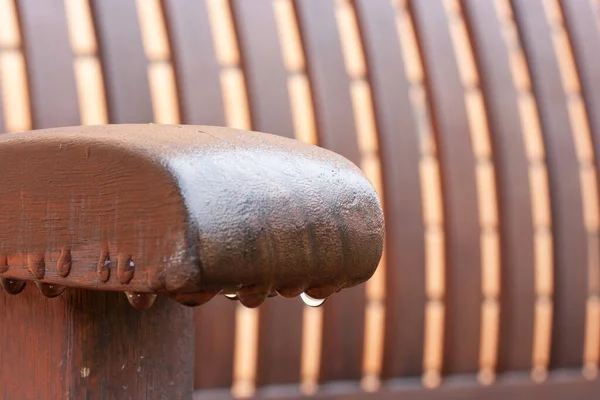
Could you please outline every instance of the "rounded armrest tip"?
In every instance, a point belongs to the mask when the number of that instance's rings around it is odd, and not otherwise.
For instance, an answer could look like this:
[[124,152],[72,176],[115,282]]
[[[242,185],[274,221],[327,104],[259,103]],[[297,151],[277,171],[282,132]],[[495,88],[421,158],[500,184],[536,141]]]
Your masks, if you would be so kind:
[[373,274],[381,257],[384,227],[381,205],[373,186],[356,166],[341,156],[318,147],[268,134],[205,126],[150,125],[116,125],[58,128],[4,136],[0,138],[0,168],[3,172],[0,205],[3,211],[0,221],[6,228],[0,234],[1,275],[5,278],[42,282],[48,284],[135,293],[165,293],[188,305],[200,305],[218,293],[224,293],[253,308],[269,296],[280,293],[286,296],[307,292],[314,297],[326,297],[337,290],[364,282]]

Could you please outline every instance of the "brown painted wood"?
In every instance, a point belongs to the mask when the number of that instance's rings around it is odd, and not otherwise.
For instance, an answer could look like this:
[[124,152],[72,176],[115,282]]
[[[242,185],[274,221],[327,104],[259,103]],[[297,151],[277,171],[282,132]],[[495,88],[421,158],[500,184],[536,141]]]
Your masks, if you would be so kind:
[[170,39],[172,59],[174,66],[178,88],[182,122],[188,124],[197,124],[221,126],[225,126],[225,121],[221,91],[219,83],[219,66],[215,55],[206,6],[205,2],[200,2],[193,0],[166,0],[163,4]]
[[600,54],[598,50],[598,44],[600,40],[600,31],[594,11],[590,2],[576,0],[578,1],[561,2],[566,26],[570,39],[577,68],[593,141],[596,166],[598,172],[600,169],[600,68]]
[[550,366],[554,368],[576,367],[582,365],[585,322],[585,306],[587,295],[587,276],[588,272],[586,234],[583,221],[582,203],[579,176],[579,164],[576,156],[573,138],[566,106],[566,100],[549,27],[546,19],[542,0],[515,0],[513,4],[517,23],[531,72],[533,87],[540,114],[546,148],[552,206],[555,271],[554,281],[555,283],[553,325]]
[[105,0],[90,0],[94,18],[101,62],[107,94],[107,99],[110,123],[145,123],[154,121],[147,74],[147,62],[142,45],[140,28],[135,1]]
[[509,56],[495,7],[493,2],[467,0],[463,2],[465,18],[471,34],[471,41],[480,72],[480,82],[484,97],[492,142],[500,213],[501,261],[501,314],[498,359],[498,371],[525,370],[531,368],[533,345],[533,328],[535,295],[534,280],[534,268],[533,229],[530,190],[528,176],[528,161],[524,146],[524,137],[521,129],[517,98],[518,94],[513,83],[509,63]]
[[442,0],[416,1],[410,3],[425,67],[437,138],[443,191],[445,224],[446,274],[444,361],[443,369],[445,373],[468,373],[478,371],[481,314],[481,276],[479,239],[480,235],[475,177],[475,162],[471,146],[469,129],[464,101],[464,95]]
[[[205,2],[200,2],[193,0],[168,0],[163,2],[164,12],[170,39],[172,59],[177,80],[182,122],[188,124],[201,124],[219,126],[225,126],[225,119],[219,77],[220,68],[216,59],[206,6]],[[209,303],[195,309],[194,316],[195,333],[194,337],[195,345],[194,384],[195,389],[222,387],[231,387],[233,380],[233,370],[236,303],[219,296]]]
[[[253,130],[272,133],[291,138],[295,137],[287,86],[287,72],[284,66],[272,2],[271,0],[260,0],[251,2],[234,0],[232,4],[233,14],[238,33],[244,73],[248,87]],[[267,302],[260,310],[260,324],[258,346],[257,385],[277,384],[298,382],[300,378],[303,302],[298,299],[291,301],[279,298]],[[285,368],[277,368],[276,365],[285,365]]]
[[0,293],[0,301],[3,311],[0,317],[0,344],[3,349],[0,353],[0,397],[7,399],[59,398],[63,399],[110,398],[134,399],[145,398],[192,398],[193,345],[192,310],[165,298],[159,299],[154,307],[142,312],[133,309],[123,294],[70,289],[61,297],[49,300],[38,293],[33,284],[29,284],[21,295],[16,296]]
[[277,136],[215,127],[142,124],[76,127],[41,130],[0,137],[0,169],[3,173],[3,184],[0,188],[1,225],[0,240],[1,271],[4,278],[39,281],[46,284],[105,290],[169,294],[186,305],[198,305],[222,290],[235,293],[244,305],[255,308],[274,290],[299,294],[306,288],[330,293],[343,284],[350,287],[363,282],[372,275],[380,258],[383,244],[383,214],[375,190],[357,167],[339,155],[317,147]]
[[[349,89],[349,80],[345,68],[332,0],[303,0],[295,3],[306,56],[308,70],[315,106],[319,144],[346,157],[356,164],[360,162]],[[321,358],[320,381],[361,378],[364,330],[364,287],[343,290],[324,305],[323,336]]]
[[409,98],[409,87],[402,58],[401,47],[398,39],[393,5],[388,0],[358,0],[355,4],[369,71],[369,78],[372,89],[379,135],[379,153],[382,164],[386,226],[386,293],[385,348],[382,375],[387,378],[402,376],[421,376],[424,336],[425,285],[424,232],[419,173],[420,150],[417,130]]
[[[422,388],[419,378],[407,378],[393,379],[386,382],[378,392],[364,392],[357,382],[338,382],[322,385],[318,393],[312,397],[319,400],[351,400],[390,399],[428,400],[499,399],[566,399],[587,400],[595,397],[600,389],[600,380],[587,381],[583,378],[579,370],[567,370],[553,373],[545,384],[533,383],[528,373],[517,373],[501,375],[495,383],[489,386],[482,386],[477,383],[475,376],[471,375],[460,375],[446,378],[443,385],[433,390]],[[254,399],[303,399],[295,387],[285,385],[264,388],[258,391]],[[206,398],[214,400],[229,400],[233,398],[229,391],[219,390],[212,391],[198,391],[194,393],[194,399],[199,400]]]
[[17,3],[20,16],[22,35],[25,43],[24,50],[28,73],[33,123],[33,128],[45,128],[80,124],[79,108],[74,76],[73,61],[73,55],[70,47],[64,2],[60,0],[53,0],[41,3],[30,0],[24,0]]
[[227,299],[223,296],[218,296],[209,303],[195,309],[194,321],[195,331],[195,337],[194,388],[199,389],[206,388],[231,387],[233,379],[234,338],[235,332],[235,312],[237,303]]
[[243,67],[248,89],[253,128],[260,131],[279,135],[290,138],[294,138],[294,134],[289,97],[287,91],[287,72],[284,66],[272,2],[271,0],[256,0],[251,2],[240,0],[233,0],[232,7],[238,33]]

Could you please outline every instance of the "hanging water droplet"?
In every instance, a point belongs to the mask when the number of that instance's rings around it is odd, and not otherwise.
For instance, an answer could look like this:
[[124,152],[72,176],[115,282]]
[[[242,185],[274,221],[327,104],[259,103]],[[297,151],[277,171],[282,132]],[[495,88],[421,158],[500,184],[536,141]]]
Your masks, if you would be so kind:
[[229,299],[232,300],[238,300],[238,297],[236,293],[225,293],[224,296]]
[[150,308],[154,303],[156,299],[157,295],[150,293],[125,292],[127,298],[131,306],[139,310],[144,310]]
[[314,307],[318,307],[324,304],[324,303],[327,299],[326,298],[322,299],[316,299],[303,292],[300,296],[303,301],[307,306]]
[[2,287],[5,291],[6,293],[14,295],[19,294],[24,288],[26,284],[26,281],[24,281],[13,279],[8,278],[4,278],[0,281]]
[[45,296],[46,297],[53,298],[58,296],[62,294],[65,289],[65,286],[46,283],[39,282],[35,281],[36,285],[41,294]]

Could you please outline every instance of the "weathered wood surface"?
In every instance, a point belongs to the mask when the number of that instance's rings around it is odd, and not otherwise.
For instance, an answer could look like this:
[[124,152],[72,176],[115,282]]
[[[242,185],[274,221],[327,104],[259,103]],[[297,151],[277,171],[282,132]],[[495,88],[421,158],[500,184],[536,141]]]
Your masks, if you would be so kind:
[[45,299],[30,282],[21,295],[15,297],[0,291],[0,362],[0,399],[191,399],[193,386],[193,310],[161,296],[151,309],[143,311],[133,309],[121,293],[68,289],[57,299]]
[[343,286],[353,286],[367,280],[376,268],[381,252],[383,237],[383,218],[380,204],[374,189],[358,168],[342,157],[323,149],[272,135],[205,126],[164,126],[150,124],[60,128],[0,136],[0,207],[3,211],[0,217],[0,263],[4,280],[33,280],[46,285],[44,291],[51,296],[62,286],[128,292],[132,302],[143,308],[149,296],[138,298],[136,293],[165,293],[188,305],[197,305],[222,292],[236,294],[244,306],[255,307],[275,291],[286,297],[296,296],[305,291],[315,298],[326,298]]

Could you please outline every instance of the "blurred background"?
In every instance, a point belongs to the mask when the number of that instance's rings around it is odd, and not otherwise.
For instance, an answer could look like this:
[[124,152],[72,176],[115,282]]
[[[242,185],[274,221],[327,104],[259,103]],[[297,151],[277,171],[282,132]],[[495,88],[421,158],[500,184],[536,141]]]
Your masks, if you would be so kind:
[[221,295],[195,311],[195,385],[197,398],[265,397],[374,398],[438,398],[517,394],[545,398],[591,387],[598,389],[597,372],[600,348],[600,258],[596,151],[600,150],[600,2],[594,0],[281,0],[0,0],[0,130],[6,132],[82,124],[141,123],[221,125],[276,134],[332,149],[361,167],[381,196],[387,223],[385,252],[376,274],[364,285],[340,292],[319,308],[306,307],[300,299],[271,298],[258,309],[247,309]]

